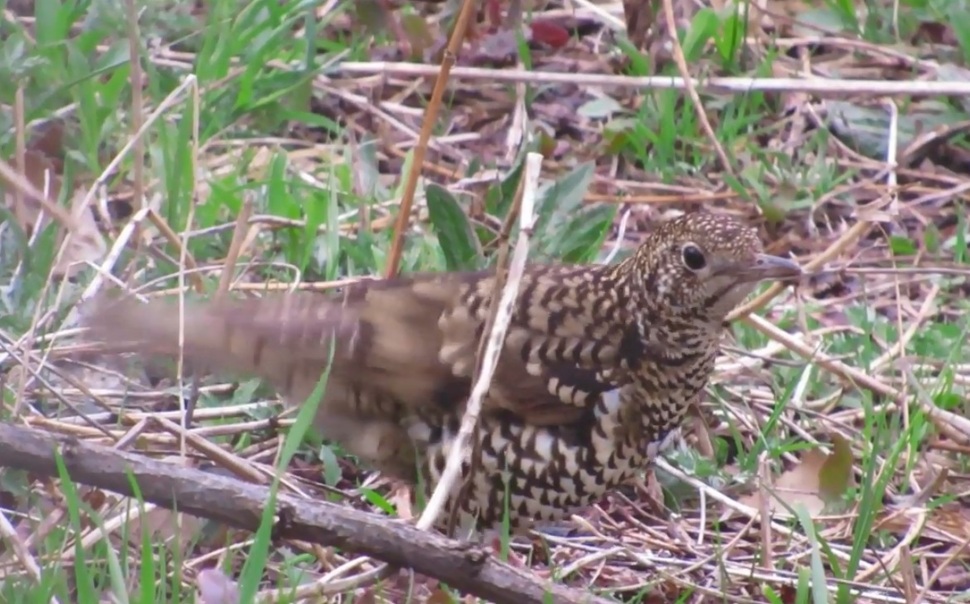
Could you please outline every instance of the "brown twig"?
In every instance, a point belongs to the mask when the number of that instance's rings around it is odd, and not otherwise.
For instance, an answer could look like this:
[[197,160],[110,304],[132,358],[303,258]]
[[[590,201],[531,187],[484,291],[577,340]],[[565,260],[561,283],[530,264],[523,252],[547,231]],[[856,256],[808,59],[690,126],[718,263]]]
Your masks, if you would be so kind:
[[722,169],[730,175],[735,176],[732,164],[714,132],[693,82],[677,33],[677,27],[672,0],[663,0],[663,8],[669,37],[672,45],[673,57],[685,84],[685,90],[692,103],[700,123],[712,145],[722,165]]
[[[142,97],[143,89],[143,75],[140,52],[138,20],[138,8],[134,0],[126,0],[127,31],[130,69],[129,77],[131,86],[131,131],[134,143],[132,150],[132,177],[134,192],[133,199],[136,209],[142,207],[144,203],[145,188],[144,183],[144,145],[142,137],[138,135],[143,123],[143,101]],[[135,239],[136,245],[140,244],[141,238],[136,235]]]
[[69,232],[77,232],[75,219],[69,212],[55,202],[50,200],[40,191],[20,172],[11,166],[4,160],[0,159],[0,183],[4,183],[15,191],[23,195],[23,203],[39,205]]
[[235,270],[235,266],[243,250],[243,246],[249,226],[249,220],[253,212],[253,202],[248,198],[243,201],[241,209],[237,217],[233,234],[217,290],[214,295],[214,301],[218,302],[225,298],[230,288]]
[[476,0],[464,0],[458,17],[440,66],[431,97],[424,114],[419,137],[408,173],[385,269],[385,277],[392,277],[397,274],[403,249],[405,235],[421,169],[425,156],[432,129],[435,123],[452,67],[464,41],[465,32],[474,12]]

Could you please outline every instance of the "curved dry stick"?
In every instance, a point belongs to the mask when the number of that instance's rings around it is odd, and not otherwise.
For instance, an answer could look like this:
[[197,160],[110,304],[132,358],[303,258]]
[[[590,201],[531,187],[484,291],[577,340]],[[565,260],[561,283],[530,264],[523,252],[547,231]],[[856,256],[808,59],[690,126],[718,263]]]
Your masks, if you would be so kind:
[[[568,587],[537,579],[527,571],[504,564],[489,554],[487,550],[470,543],[455,541],[433,532],[423,531],[404,522],[340,505],[278,493],[273,536],[339,547],[371,556],[402,568],[409,568],[471,594],[499,604],[543,604],[549,601],[566,604],[607,604],[606,600]],[[256,531],[261,523],[270,491],[268,487],[248,483],[226,476],[155,460],[143,455],[118,450],[36,430],[0,423],[0,467],[17,468],[48,477],[59,477],[58,456],[62,459],[67,472],[74,481],[129,496],[135,496],[135,480],[144,501],[249,531]]]

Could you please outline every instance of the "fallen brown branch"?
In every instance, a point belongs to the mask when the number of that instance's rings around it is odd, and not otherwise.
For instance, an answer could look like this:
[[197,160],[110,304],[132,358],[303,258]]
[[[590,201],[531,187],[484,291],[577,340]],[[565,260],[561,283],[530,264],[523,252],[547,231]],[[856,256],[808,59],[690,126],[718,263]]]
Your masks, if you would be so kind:
[[[301,499],[279,492],[274,536],[313,542],[371,556],[398,567],[409,568],[461,590],[499,604],[542,603],[547,602],[605,604],[606,600],[563,586],[541,581],[528,573],[500,562],[479,546],[446,538],[438,534],[419,530],[411,525],[339,505]],[[145,501],[254,532],[259,526],[269,489],[230,478],[151,459],[147,457],[36,430],[0,423],[0,467],[16,468],[56,478],[55,450],[59,450],[73,481],[130,496],[134,495],[128,473],[135,477]]]

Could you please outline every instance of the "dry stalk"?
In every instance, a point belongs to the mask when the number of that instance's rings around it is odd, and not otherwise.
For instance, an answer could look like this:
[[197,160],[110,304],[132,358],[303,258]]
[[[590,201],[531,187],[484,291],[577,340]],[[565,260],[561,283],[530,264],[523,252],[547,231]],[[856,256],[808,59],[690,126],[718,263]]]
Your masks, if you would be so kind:
[[[526,179],[521,175],[518,182],[512,204],[503,220],[501,229],[493,242],[497,245],[496,259],[493,286],[494,291],[501,291],[507,283],[510,246],[510,238],[513,226],[520,215],[521,205],[526,183]],[[499,297],[493,297],[489,305],[486,321],[476,349],[477,362],[472,377],[473,382],[477,381],[481,373],[486,348],[497,318],[500,301]],[[480,440],[476,439],[470,457],[469,471],[458,495],[458,499],[464,499],[467,495],[466,489],[471,488],[472,478],[479,468],[480,460]],[[457,505],[451,511],[447,526],[447,534],[453,534],[458,515]]]
[[[20,563],[26,573],[35,584],[39,585],[43,581],[41,568],[23,541],[17,533],[16,529],[9,521],[4,513],[0,510],[0,536],[4,543],[10,544],[10,550],[13,555]],[[52,598],[52,602],[57,602],[56,598]]]
[[422,168],[431,133],[435,123],[452,67],[461,48],[468,25],[472,18],[476,4],[475,0],[464,0],[446,50],[439,67],[434,69],[437,76],[431,97],[422,120],[422,126],[406,180],[385,270],[385,277],[393,277],[397,273],[403,249],[403,244],[419,176]]
[[96,272],[91,281],[80,297],[81,303],[93,297],[100,288],[102,283],[105,279],[114,280],[111,270],[119,259],[129,240],[133,237],[136,225],[145,219],[150,213],[150,208],[144,207],[134,213],[119,233],[100,266],[95,267]]
[[417,523],[418,528],[426,529],[432,526],[444,507],[445,502],[459,475],[468,440],[476,428],[483,399],[491,383],[503,344],[527,261],[529,241],[535,219],[534,214],[535,201],[543,155],[536,153],[528,153],[525,164],[524,185],[520,213],[520,231],[510,263],[507,281],[501,293],[501,300],[485,351],[479,376],[474,385],[457,435],[452,444],[444,471]]
[[230,288],[237,261],[243,250],[249,220],[253,212],[253,202],[248,198],[243,201],[242,206],[236,220],[233,234],[220,279],[218,288],[214,295],[214,301],[218,303],[225,298]]
[[19,170],[12,167],[5,161],[0,158],[0,181],[10,187],[15,195],[22,195],[25,203],[27,199],[41,206],[44,211],[49,214],[69,233],[77,231],[76,222],[73,216],[66,210],[55,202],[48,199],[46,195],[35,187]]
[[934,571],[929,577],[918,595],[912,602],[915,604],[919,604],[927,600],[927,597],[932,587],[939,579],[945,571],[950,570],[956,560],[970,548],[970,535],[961,544],[961,545],[953,550]]
[[[207,459],[231,471],[234,475],[251,483],[267,485],[271,482],[270,477],[259,471],[249,462],[241,459],[194,431],[185,429],[180,425],[169,419],[152,417],[148,420],[163,430],[171,434],[180,442],[184,442],[193,449],[199,452]],[[285,478],[282,483],[287,484]]]
[[[26,130],[24,122],[26,109],[25,109],[24,86],[22,82],[19,82],[15,91],[14,104],[15,148],[15,159],[17,172],[22,175],[26,175]],[[13,193],[14,199],[14,214],[20,224],[27,224],[27,218],[29,214],[24,204],[24,191],[18,187],[14,187]],[[40,231],[40,224],[35,227]],[[46,194],[42,198],[47,199]]]
[[[129,77],[131,88],[131,124],[132,138],[134,142],[132,162],[132,178],[134,189],[133,199],[135,209],[142,207],[145,202],[144,163],[144,146],[142,137],[137,134],[141,129],[143,117],[143,73],[140,52],[140,38],[138,24],[138,7],[135,0],[126,0],[125,4],[127,20],[127,30],[130,72]],[[140,243],[140,238],[136,238],[136,242]]]
[[669,37],[672,45],[673,57],[685,84],[684,89],[691,101],[700,123],[712,145],[722,165],[724,171],[734,177],[734,170],[730,160],[716,136],[711,125],[692,79],[677,33],[677,25],[673,7],[673,0],[663,0],[663,9]]
[[[109,177],[135,145],[136,140],[140,139],[151,126],[171,107],[178,101],[186,90],[191,91],[194,100],[193,117],[196,126],[198,122],[198,89],[196,76],[189,74],[177,88],[170,93],[148,117],[142,126],[116,155],[91,186],[86,194],[77,205],[76,212],[86,211],[93,199],[98,188],[106,183]],[[135,213],[102,263],[81,297],[82,301],[89,299],[99,290],[104,279],[109,276],[128,240],[133,236],[134,226],[128,229],[132,222],[144,219],[148,214],[144,206]],[[59,261],[66,244],[62,249],[55,261]],[[197,126],[195,130],[197,142]]]
[[281,601],[288,602],[296,602],[348,593],[375,583],[380,580],[390,577],[397,569],[386,564],[382,564],[376,568],[370,569],[348,578],[339,578],[372,560],[366,556],[360,556],[347,561],[313,582],[300,585],[295,588],[289,586],[277,588],[269,588],[258,593],[255,598],[256,604],[274,604]]
[[[702,80],[691,78],[690,82],[698,92],[728,93],[773,92],[800,92],[831,97],[844,97],[854,95],[899,96],[948,96],[961,97],[970,96],[970,82],[963,80],[920,81],[918,87],[908,80],[888,80],[800,78],[728,77],[713,77]],[[565,72],[531,71],[516,69],[500,69],[469,67],[453,67],[450,72],[450,78],[514,83],[522,81],[537,84],[569,84],[581,86],[647,89],[684,89],[688,85],[682,76],[630,76]],[[434,66],[399,62],[348,62],[336,66],[332,72],[334,77],[343,76],[378,75],[416,77],[433,77],[439,72]]]
[[[193,283],[197,293],[202,293],[204,290],[204,283],[201,278],[197,273],[199,267],[194,257],[184,246],[180,236],[156,211],[149,209],[146,217],[159,231],[168,241],[173,248],[178,251],[180,257],[185,259],[179,264],[180,268]],[[138,223],[134,224],[137,230]]]

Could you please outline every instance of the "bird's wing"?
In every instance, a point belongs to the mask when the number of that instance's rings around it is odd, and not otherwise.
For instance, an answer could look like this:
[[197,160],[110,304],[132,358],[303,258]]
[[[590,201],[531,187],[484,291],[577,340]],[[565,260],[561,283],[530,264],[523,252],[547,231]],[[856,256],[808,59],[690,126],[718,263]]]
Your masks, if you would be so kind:
[[[336,404],[349,397],[356,403],[446,410],[466,402],[494,287],[494,277],[487,273],[452,273],[358,282],[336,297],[306,292],[185,305],[182,349],[185,358],[206,368],[260,376],[292,399],[306,399],[332,357],[326,400]],[[569,423],[580,418],[600,394],[622,383],[621,349],[624,333],[620,316],[625,310],[592,291],[585,269],[534,267],[524,276],[497,370],[484,404],[484,410],[505,409],[537,424]],[[86,320],[101,339],[132,342],[141,350],[171,355],[179,354],[179,309],[174,303],[159,301],[142,304],[129,299],[96,306]]]
[[[491,383],[485,407],[506,409],[535,424],[569,423],[582,417],[604,392],[614,389],[625,382],[621,348],[629,323],[624,319],[628,309],[618,307],[608,288],[598,287],[590,268],[533,267],[522,280],[494,378]],[[443,343],[439,360],[450,368],[454,375],[470,377],[474,369],[479,340],[487,320],[492,297],[497,294],[492,276],[463,284],[458,303],[446,308],[439,321]]]

